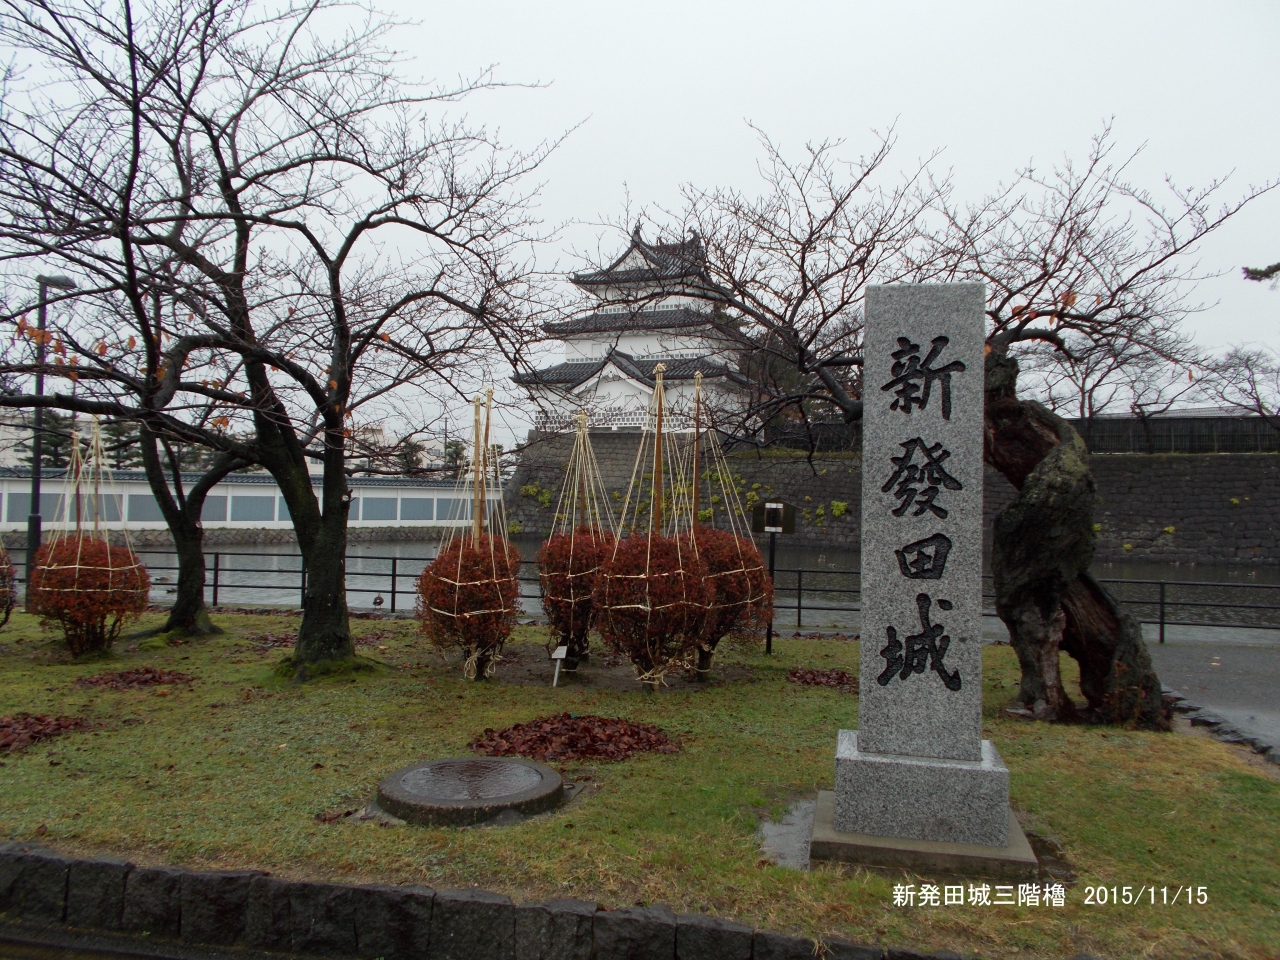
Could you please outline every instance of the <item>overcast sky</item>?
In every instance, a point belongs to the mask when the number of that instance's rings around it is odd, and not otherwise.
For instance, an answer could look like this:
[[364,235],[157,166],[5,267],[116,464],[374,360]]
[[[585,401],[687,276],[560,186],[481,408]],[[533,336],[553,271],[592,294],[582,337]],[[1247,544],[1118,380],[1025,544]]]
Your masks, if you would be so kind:
[[[480,0],[443,4],[384,0],[384,8],[421,24],[395,35],[424,75],[446,80],[496,63],[501,80],[546,83],[543,89],[490,92],[466,102],[471,118],[499,127],[506,140],[525,147],[582,123],[544,168],[543,216],[550,222],[618,217],[629,192],[633,205],[675,203],[679,184],[754,186],[760,150],[747,120],[794,152],[809,140],[844,139],[851,157],[870,147],[872,130],[896,126],[899,142],[891,163],[903,170],[938,148],[962,195],[981,195],[1028,161],[1048,165],[1067,154],[1083,158],[1091,136],[1112,116],[1117,146],[1126,151],[1147,146],[1133,173],[1139,183],[1159,189],[1166,173],[1185,186],[1232,174],[1225,197],[1280,175],[1280,2],[1199,3],[1181,2],[966,3],[850,2],[829,3],[661,2],[622,4]],[[1201,300],[1218,304],[1191,322],[1192,333],[1208,348],[1246,340],[1280,344],[1280,292],[1240,279],[1240,268],[1280,261],[1280,191],[1263,198],[1202,248],[1202,268],[1227,274],[1200,287]],[[583,226],[565,233],[565,252],[594,246],[597,230]]]

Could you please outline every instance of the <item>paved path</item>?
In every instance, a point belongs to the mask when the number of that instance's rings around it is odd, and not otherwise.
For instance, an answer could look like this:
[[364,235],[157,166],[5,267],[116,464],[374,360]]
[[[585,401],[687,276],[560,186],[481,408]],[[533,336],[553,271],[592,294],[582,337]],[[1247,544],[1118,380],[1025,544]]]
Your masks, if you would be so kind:
[[[1247,735],[1258,736],[1275,746],[1280,746],[1280,635],[1273,631],[1239,631],[1243,636],[1206,639],[1174,638],[1167,633],[1164,645],[1149,641],[1148,645],[1154,665],[1162,683],[1201,707],[1219,715]],[[1268,634],[1275,638],[1269,642],[1250,638],[1250,634]]]

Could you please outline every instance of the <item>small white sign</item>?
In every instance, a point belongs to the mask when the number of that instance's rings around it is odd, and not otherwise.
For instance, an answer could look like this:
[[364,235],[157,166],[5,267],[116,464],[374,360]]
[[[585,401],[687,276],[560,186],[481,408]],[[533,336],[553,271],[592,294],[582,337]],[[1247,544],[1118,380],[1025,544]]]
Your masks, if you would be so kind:
[[550,657],[555,660],[561,660],[567,657],[568,647],[563,645],[558,647],[557,647]]

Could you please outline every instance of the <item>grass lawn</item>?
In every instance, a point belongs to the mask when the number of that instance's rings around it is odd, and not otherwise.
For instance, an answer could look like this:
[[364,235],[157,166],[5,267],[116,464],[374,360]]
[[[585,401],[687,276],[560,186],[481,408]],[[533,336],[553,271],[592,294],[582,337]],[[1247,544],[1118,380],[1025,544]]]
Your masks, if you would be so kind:
[[[986,648],[986,731],[1011,769],[1013,804],[1025,828],[1059,842],[1078,876],[1064,907],[893,907],[892,887],[921,878],[824,866],[806,874],[763,861],[755,834],[759,819],[832,784],[836,729],[856,726],[856,697],[832,689],[791,684],[784,677],[791,666],[858,668],[856,642],[781,639],[768,659],[757,646],[722,649],[716,664],[736,666],[737,682],[659,693],[463,681],[458,665],[440,663],[408,621],[353,621],[358,635],[376,634],[376,646],[361,648],[387,665],[385,670],[291,687],[273,679],[272,669],[287,651],[255,647],[247,636],[296,631],[296,617],[215,614],[226,636],[171,648],[124,639],[107,660],[73,663],[34,618],[18,613],[0,635],[0,712],[85,716],[102,725],[0,756],[0,839],[36,839],[70,852],[117,851],[141,863],[264,868],[282,876],[485,887],[522,900],[573,896],[612,906],[657,902],[786,931],[993,957],[1066,957],[1083,950],[1107,957],[1280,957],[1280,783],[1233,748],[1202,737],[1023,723],[996,715],[1017,684],[1017,662],[1008,646]],[[479,732],[559,711],[621,716],[659,725],[684,744],[678,754],[647,754],[619,764],[566,765],[561,772],[590,786],[561,811],[510,828],[465,830],[317,821],[317,814],[362,806],[383,774],[417,759],[462,754]],[[1085,886],[1206,886],[1205,905],[1086,906]],[[146,665],[198,676],[195,684],[131,692],[72,686],[78,677]],[[541,628],[520,628],[512,649],[530,654],[544,640]]]

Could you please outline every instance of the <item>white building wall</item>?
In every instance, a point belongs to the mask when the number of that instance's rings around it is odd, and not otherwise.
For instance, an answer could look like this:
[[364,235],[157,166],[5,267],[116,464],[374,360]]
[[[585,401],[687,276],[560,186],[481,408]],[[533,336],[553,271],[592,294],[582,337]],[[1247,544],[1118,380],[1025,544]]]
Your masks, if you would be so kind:
[[[353,499],[348,520],[352,527],[449,527],[471,522],[472,495],[451,485],[360,485],[358,479],[352,482]],[[215,486],[206,500],[202,524],[207,529],[292,529],[292,524],[282,497],[274,484],[225,481]],[[162,529],[166,526],[146,480],[123,479],[104,485],[99,509],[103,529]],[[41,511],[44,529],[75,526],[75,505],[62,479],[45,478],[42,484]],[[0,484],[3,500],[0,530],[25,530],[30,509],[30,478],[2,478]],[[83,524],[92,526],[94,505],[91,499],[81,505]],[[496,511],[500,496],[490,494],[491,510]]]

